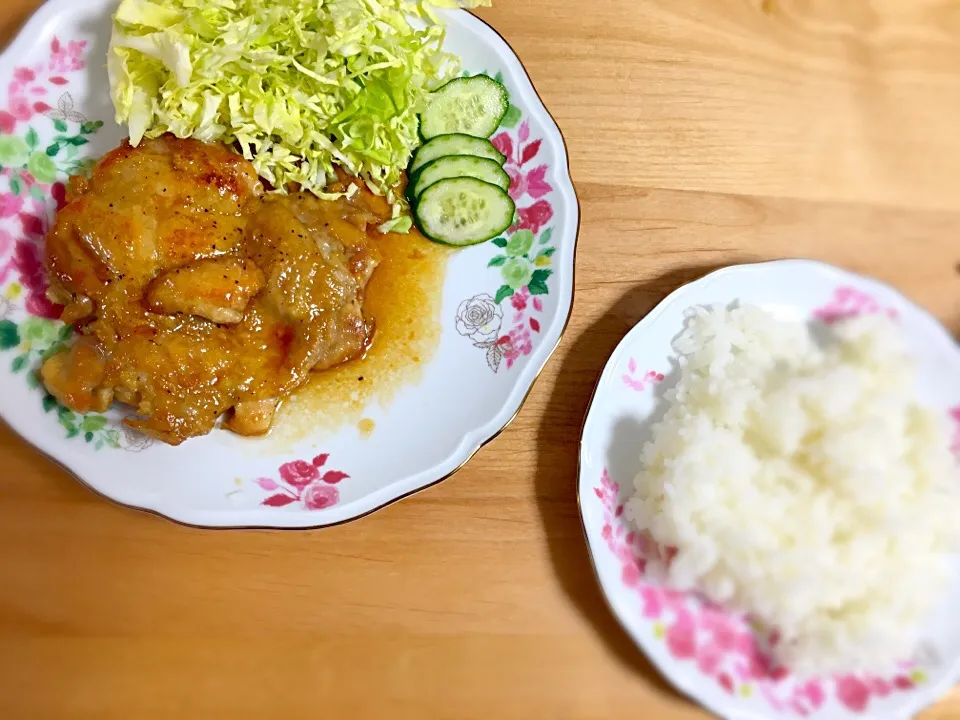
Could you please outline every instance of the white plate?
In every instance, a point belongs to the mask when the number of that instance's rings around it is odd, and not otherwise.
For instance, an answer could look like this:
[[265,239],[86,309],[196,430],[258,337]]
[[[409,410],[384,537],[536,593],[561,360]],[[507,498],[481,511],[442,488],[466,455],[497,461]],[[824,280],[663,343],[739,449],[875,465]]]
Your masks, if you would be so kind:
[[[0,58],[0,358],[0,413],[13,429],[95,489],[119,503],[155,511],[181,522],[206,526],[310,527],[332,524],[359,516],[449,476],[512,420],[560,338],[571,309],[579,210],[569,174],[564,142],[516,56],[495,31],[463,10],[450,13],[447,49],[460,55],[468,72],[501,73],[514,106],[494,141],[510,157],[506,168],[515,178],[521,228],[534,232],[533,246],[511,263],[513,284],[529,279],[519,291],[509,286],[496,259],[507,252],[491,242],[456,253],[449,262],[443,291],[440,342],[420,381],[402,388],[388,404],[373,403],[362,413],[376,425],[369,437],[354,425],[315,433],[289,447],[276,441],[243,439],[221,430],[173,449],[124,430],[117,411],[84,419],[58,407],[31,381],[41,352],[58,339],[59,323],[41,316],[53,314],[43,300],[42,237],[65,179],[84,159],[94,159],[118,144],[125,134],[113,121],[105,69],[105,54],[115,0],[48,0]],[[520,252],[525,242],[514,242],[507,250]]]
[[600,379],[585,422],[580,453],[579,504],[593,564],[610,607],[635,642],[677,688],[719,716],[733,720],[762,720],[807,717],[834,720],[855,718],[906,719],[942,696],[960,677],[960,619],[947,608],[960,606],[960,587],[955,587],[942,612],[933,619],[917,655],[895,675],[886,677],[836,676],[799,683],[759,653],[752,631],[741,617],[706,607],[693,593],[671,593],[644,576],[638,561],[644,558],[642,544],[621,511],[640,465],[639,456],[664,391],[675,382],[675,355],[670,344],[684,326],[684,311],[692,306],[740,302],[757,305],[788,320],[827,318],[855,313],[887,312],[898,317],[918,362],[921,396],[926,403],[950,414],[956,424],[955,448],[960,454],[960,349],[937,321],[888,286],[813,261],[792,260],[725,268],[676,291],[631,330],[611,356]]

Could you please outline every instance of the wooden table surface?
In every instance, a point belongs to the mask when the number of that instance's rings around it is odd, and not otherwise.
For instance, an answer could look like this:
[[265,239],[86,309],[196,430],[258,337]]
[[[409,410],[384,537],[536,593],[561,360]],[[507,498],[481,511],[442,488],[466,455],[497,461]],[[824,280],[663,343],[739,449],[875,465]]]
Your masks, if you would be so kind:
[[[109,504],[4,429],[0,429],[0,712],[4,718],[490,718],[643,718],[690,720],[706,715],[667,687],[612,619],[596,586],[585,549],[575,498],[578,435],[592,387],[608,355],[629,328],[675,287],[723,264],[795,256],[819,258],[891,282],[960,333],[960,5],[954,0],[594,0],[504,0],[482,14],[515,48],[566,136],[583,211],[574,315],[562,343],[514,424],[449,481],[357,522],[315,532],[200,531]],[[38,0],[1,0],[0,43],[11,38]],[[960,692],[955,692],[923,720],[960,719]]]

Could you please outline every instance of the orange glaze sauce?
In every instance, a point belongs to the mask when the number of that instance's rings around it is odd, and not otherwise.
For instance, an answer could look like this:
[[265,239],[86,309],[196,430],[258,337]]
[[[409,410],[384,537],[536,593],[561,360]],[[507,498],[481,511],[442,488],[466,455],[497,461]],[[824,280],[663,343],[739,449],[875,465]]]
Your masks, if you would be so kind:
[[361,436],[366,438],[376,433],[374,421],[364,417],[364,409],[375,401],[386,406],[399,390],[420,380],[424,366],[433,358],[441,337],[441,306],[446,264],[452,249],[428,240],[414,230],[408,235],[374,235],[371,243],[380,252],[381,260],[368,286],[364,307],[366,316],[375,319],[376,329],[372,345],[363,358],[314,374],[308,384],[284,402],[270,435],[271,440],[287,446],[321,430],[332,432],[348,424],[355,425]]

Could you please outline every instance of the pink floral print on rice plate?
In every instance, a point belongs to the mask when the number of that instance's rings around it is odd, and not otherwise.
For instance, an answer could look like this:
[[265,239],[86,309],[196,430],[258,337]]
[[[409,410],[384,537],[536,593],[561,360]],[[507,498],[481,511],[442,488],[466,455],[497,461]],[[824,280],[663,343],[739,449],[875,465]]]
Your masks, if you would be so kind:
[[623,500],[620,485],[612,480],[605,469],[593,491],[604,510],[603,538],[609,550],[620,561],[622,583],[635,593],[640,602],[643,618],[653,623],[653,636],[663,641],[673,660],[691,664],[703,675],[710,678],[726,693],[747,697],[757,694],[763,697],[774,710],[804,717],[813,716],[831,694],[846,710],[866,714],[872,698],[885,698],[893,693],[907,691],[926,679],[926,673],[905,662],[900,672],[890,677],[851,674],[832,677],[795,679],[787,668],[775,664],[770,649],[776,646],[777,634],[759,635],[746,616],[731,613],[691,592],[683,593],[664,588],[648,575],[648,563],[659,559],[659,550],[648,537],[632,529],[623,515]]

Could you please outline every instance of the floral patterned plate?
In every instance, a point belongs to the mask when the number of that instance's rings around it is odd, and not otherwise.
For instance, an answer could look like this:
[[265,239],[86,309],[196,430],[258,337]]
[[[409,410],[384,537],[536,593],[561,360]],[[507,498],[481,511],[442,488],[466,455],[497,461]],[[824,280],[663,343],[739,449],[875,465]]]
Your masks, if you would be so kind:
[[908,718],[943,695],[960,677],[960,621],[949,609],[960,604],[960,584],[956,585],[925,633],[916,657],[905,659],[897,673],[881,677],[856,674],[797,679],[787,668],[777,666],[768,651],[777,638],[758,636],[745,618],[704,601],[694,593],[678,593],[665,588],[645,572],[651,546],[623,515],[623,503],[632,493],[633,479],[640,467],[639,455],[662,406],[663,392],[675,382],[677,365],[671,344],[684,325],[684,313],[690,306],[742,302],[758,305],[784,318],[828,322],[850,314],[883,312],[899,319],[918,363],[921,397],[932,407],[939,407],[955,422],[954,450],[960,455],[960,349],[937,321],[888,286],[816,262],[791,260],[726,268],[677,290],[629,332],[610,358],[598,384],[583,430],[580,455],[579,501],[584,528],[597,577],[610,606],[624,628],[660,671],[681,691],[721,717],[733,720],[761,720],[811,717],[826,720]]
[[574,253],[580,216],[560,132],[538,97],[519,60],[496,31],[464,11],[449,12],[447,48],[461,56],[467,72],[495,74],[510,89],[512,105],[493,141],[506,156],[518,210],[517,223],[500,238],[453,254],[448,262],[441,299],[439,344],[417,381],[400,387],[388,402],[371,402],[363,411],[364,421],[332,430],[312,429],[306,439],[284,443],[275,438],[243,439],[221,430],[173,449],[126,430],[119,411],[81,416],[61,406],[38,386],[35,373],[41,359],[68,339],[72,331],[57,320],[61,309],[45,299],[42,241],[57,204],[64,201],[64,181],[123,140],[124,131],[113,122],[104,59],[116,0],[48,0],[0,58],[0,415],[17,432],[99,492],[120,503],[154,511],[181,522],[206,526],[314,527],[355,518],[449,476],[513,419],[561,336],[571,311]]

